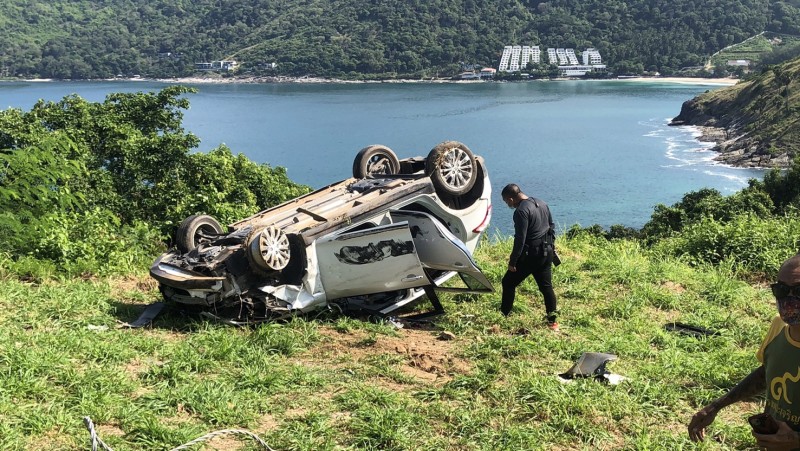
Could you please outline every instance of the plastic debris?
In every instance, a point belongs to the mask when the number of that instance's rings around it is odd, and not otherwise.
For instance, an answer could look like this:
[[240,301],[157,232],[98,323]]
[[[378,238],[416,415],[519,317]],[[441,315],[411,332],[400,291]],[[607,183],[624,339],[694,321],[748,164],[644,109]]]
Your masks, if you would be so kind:
[[581,377],[586,378],[594,378],[610,384],[615,385],[626,379],[624,376],[610,373],[606,368],[606,364],[611,361],[617,360],[617,356],[612,354],[588,352],[583,354],[571,368],[564,373],[558,374],[562,381],[570,381],[573,379]]

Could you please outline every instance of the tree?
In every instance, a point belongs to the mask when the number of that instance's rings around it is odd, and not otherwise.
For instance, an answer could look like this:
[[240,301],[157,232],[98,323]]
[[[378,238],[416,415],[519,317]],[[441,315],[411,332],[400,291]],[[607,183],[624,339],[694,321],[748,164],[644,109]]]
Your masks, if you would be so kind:
[[[257,165],[241,157],[234,157],[229,149],[218,149],[207,155],[189,153],[199,144],[199,139],[182,128],[182,109],[188,108],[190,101],[183,95],[195,92],[191,88],[172,86],[155,93],[111,93],[103,103],[93,103],[73,95],[56,102],[38,102],[28,114],[13,109],[0,113],[0,149],[15,151],[38,145],[56,137],[68,139],[74,145],[51,148],[58,158],[73,162],[85,168],[85,174],[70,184],[72,190],[86,199],[85,209],[98,207],[109,210],[124,224],[143,221],[156,227],[166,234],[188,214],[204,212],[219,212],[224,220],[231,220],[245,212],[267,207],[307,191],[306,187],[291,182],[282,168],[273,169],[266,165]],[[205,193],[212,194],[202,202],[195,201]]]

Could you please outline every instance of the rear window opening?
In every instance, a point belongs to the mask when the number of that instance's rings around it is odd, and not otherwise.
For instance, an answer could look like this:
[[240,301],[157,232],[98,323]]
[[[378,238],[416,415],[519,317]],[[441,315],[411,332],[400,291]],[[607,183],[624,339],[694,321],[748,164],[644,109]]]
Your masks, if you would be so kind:
[[349,229],[345,229],[344,233],[349,233],[373,228],[377,226],[378,225],[372,222],[366,222]]

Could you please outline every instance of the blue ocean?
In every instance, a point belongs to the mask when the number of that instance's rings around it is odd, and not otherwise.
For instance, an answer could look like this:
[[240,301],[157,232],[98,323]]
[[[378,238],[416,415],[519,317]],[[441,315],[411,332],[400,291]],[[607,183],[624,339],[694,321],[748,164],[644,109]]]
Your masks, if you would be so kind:
[[[648,221],[655,205],[676,203],[687,192],[709,187],[728,195],[746,186],[748,179],[763,177],[762,170],[733,168],[715,163],[710,144],[698,142],[695,127],[668,127],[669,120],[680,112],[682,103],[700,93],[719,86],[611,80],[508,83],[363,83],[203,84],[193,85],[199,92],[188,95],[192,107],[184,113],[184,128],[202,138],[198,151],[207,151],[223,144],[257,162],[286,168],[291,179],[317,188],[350,176],[355,153],[369,144],[383,144],[394,150],[400,158],[425,155],[438,143],[447,140],[459,140],[485,159],[493,187],[494,214],[489,234],[511,234],[511,214],[498,195],[505,183],[518,183],[526,193],[548,201],[559,231],[576,224],[609,226],[615,224],[638,228]],[[0,108],[30,109],[38,99],[55,101],[74,93],[90,101],[101,101],[111,92],[157,91],[167,84],[140,81],[136,82],[0,82]]]

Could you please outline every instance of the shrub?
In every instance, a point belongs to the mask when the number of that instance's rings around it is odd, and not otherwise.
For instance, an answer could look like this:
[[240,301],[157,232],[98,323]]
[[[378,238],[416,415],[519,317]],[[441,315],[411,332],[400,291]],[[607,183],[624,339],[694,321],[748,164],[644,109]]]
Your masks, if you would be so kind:
[[686,257],[693,264],[709,263],[716,264],[728,259],[732,259],[738,262],[743,270],[762,274],[772,277],[785,259],[797,253],[800,242],[800,216],[791,216],[763,218],[747,213],[735,217],[729,221],[723,222],[710,217],[706,217],[685,227],[679,235],[659,241],[653,248],[657,252],[662,252],[670,255]]
[[[199,143],[199,139],[182,128],[182,109],[188,108],[190,102],[183,96],[196,90],[180,86],[170,86],[156,93],[111,93],[103,103],[92,103],[72,94],[58,102],[39,102],[27,114],[15,109],[0,112],[0,152],[14,154],[20,165],[34,166],[26,160],[33,149],[48,165],[39,171],[46,182],[7,187],[11,172],[0,170],[0,197],[5,189],[29,196],[47,192],[48,186],[58,186],[85,200],[87,208],[100,207],[114,213],[124,225],[132,225],[137,221],[143,221],[159,229],[165,236],[188,215],[198,213],[218,214],[224,220],[230,220],[289,199],[309,189],[288,179],[285,170],[255,163],[222,147],[207,153],[190,153]],[[69,185],[61,182],[68,170],[73,167],[81,171],[80,176],[71,176]],[[55,161],[63,162],[63,170]]]
[[197,137],[182,130],[182,110],[190,104],[182,95],[193,92],[190,88],[171,86],[157,93],[111,93],[103,103],[92,103],[74,95],[57,102],[38,102],[29,113],[14,109],[0,112],[0,244],[8,253],[3,268],[28,274],[34,262],[67,274],[98,274],[126,272],[150,263],[160,248],[160,238],[166,238],[185,217],[198,213],[213,214],[226,223],[308,192],[309,188],[289,181],[284,169],[255,163],[223,146],[206,153],[189,153],[200,142]]
[[[29,261],[50,262],[57,271],[69,275],[102,275],[131,273],[148,266],[159,252],[163,251],[162,237],[157,230],[141,222],[130,224],[121,224],[119,218],[107,210],[96,208],[81,212],[55,212],[28,226],[25,240],[17,240],[12,249],[16,261]],[[26,271],[28,265],[16,264],[9,266]]]
[[164,195],[157,201],[167,219],[160,229],[165,232],[189,215],[200,213],[210,214],[225,223],[234,221],[308,192],[310,188],[292,182],[288,177],[284,168],[273,168],[266,164],[255,163],[242,154],[234,155],[228,147],[221,146],[206,153],[195,153],[190,155],[185,167],[181,168],[183,175],[177,178],[176,184],[160,189]]
[[774,207],[773,202],[768,193],[763,190],[763,186],[757,180],[751,180],[748,187],[730,196],[723,196],[718,190],[706,188],[685,194],[681,201],[669,207],[662,204],[656,206],[650,220],[642,229],[642,235],[651,241],[660,237],[669,236],[696,222],[709,218],[725,222],[743,213],[752,213],[762,216],[769,216],[773,213]]

